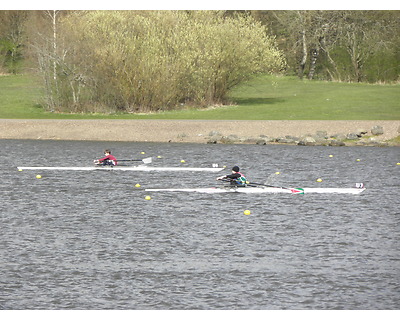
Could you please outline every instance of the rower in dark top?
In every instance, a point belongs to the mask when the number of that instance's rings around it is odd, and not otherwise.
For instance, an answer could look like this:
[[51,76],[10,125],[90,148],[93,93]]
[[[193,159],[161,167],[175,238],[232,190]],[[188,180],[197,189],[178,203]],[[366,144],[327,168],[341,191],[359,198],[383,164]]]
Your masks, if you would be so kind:
[[244,187],[246,187],[247,181],[247,180],[244,175],[240,172],[240,170],[238,166],[234,166],[232,169],[232,174],[227,175],[223,176],[217,178],[217,180],[227,180],[229,181],[231,186]]
[[102,165],[106,166],[106,165],[110,166],[114,166],[118,164],[117,159],[112,155],[110,150],[107,149],[104,151],[105,157],[98,160],[94,160],[94,163],[98,165]]

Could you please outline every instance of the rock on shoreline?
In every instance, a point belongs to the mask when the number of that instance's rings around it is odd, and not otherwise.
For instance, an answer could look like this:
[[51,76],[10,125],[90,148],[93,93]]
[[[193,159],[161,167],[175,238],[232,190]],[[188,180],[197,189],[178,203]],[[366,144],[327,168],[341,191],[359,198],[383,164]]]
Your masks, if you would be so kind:
[[0,139],[25,139],[58,140],[116,141],[149,142],[215,143],[252,144],[276,144],[350,146],[355,145],[388,146],[399,145],[399,142],[389,141],[400,135],[400,121],[396,120],[369,121],[337,120],[332,121],[326,120],[205,120],[32,120],[0,119]]

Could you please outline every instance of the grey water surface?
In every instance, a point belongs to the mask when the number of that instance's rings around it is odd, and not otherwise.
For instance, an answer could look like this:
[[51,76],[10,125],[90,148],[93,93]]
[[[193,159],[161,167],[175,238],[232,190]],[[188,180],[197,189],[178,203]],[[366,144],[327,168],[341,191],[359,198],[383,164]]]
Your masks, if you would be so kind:
[[[139,309],[143,310],[224,309],[400,309],[400,202],[399,198],[400,148],[322,147],[235,145],[163,144],[153,143],[0,140],[0,205],[0,309]],[[231,166],[238,165],[250,181],[280,186],[301,187],[351,187],[362,181],[368,189],[360,195],[336,194],[244,194],[148,193],[144,188],[199,187],[220,185],[215,179],[220,173],[198,172],[140,172],[18,171],[16,166],[91,166],[93,159],[101,157],[104,148],[110,148],[117,158],[141,158],[153,156],[153,166],[211,167],[215,163],[228,167],[221,173],[228,173]],[[244,210],[251,210],[251,215],[243,215]]]

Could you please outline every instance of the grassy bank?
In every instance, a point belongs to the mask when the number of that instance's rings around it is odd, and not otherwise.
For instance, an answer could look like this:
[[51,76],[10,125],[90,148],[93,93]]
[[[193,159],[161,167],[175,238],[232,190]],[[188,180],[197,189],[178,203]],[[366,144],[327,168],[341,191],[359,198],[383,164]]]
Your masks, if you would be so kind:
[[0,118],[5,119],[172,119],[239,120],[400,120],[400,85],[385,85],[350,83],[336,83],[320,81],[302,81],[294,77],[261,76],[237,87],[229,93],[234,105],[229,107],[209,108],[205,110],[195,110],[191,109],[154,114],[135,115],[131,114],[106,115],[94,114],[87,115],[77,114],[61,114],[46,112],[41,107],[41,91],[39,82],[31,77],[18,75],[14,76],[0,76]]
[[25,118],[31,119],[40,118],[46,114],[41,107],[40,103],[41,95],[41,90],[39,84],[39,80],[30,76],[14,75],[0,75],[0,118],[20,119]]

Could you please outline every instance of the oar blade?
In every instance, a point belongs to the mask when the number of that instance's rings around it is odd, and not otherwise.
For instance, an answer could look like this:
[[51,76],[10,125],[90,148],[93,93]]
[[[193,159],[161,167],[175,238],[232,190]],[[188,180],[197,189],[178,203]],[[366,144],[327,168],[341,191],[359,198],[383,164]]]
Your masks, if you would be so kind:
[[302,188],[294,188],[290,189],[293,194],[304,194],[304,189]]
[[152,157],[150,157],[142,159],[142,162],[146,164],[152,163]]

